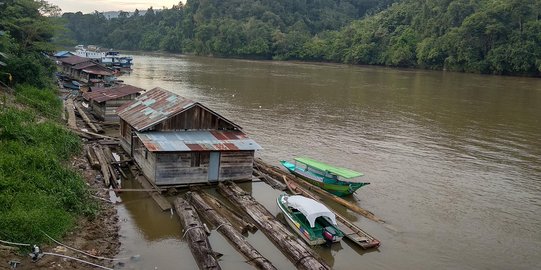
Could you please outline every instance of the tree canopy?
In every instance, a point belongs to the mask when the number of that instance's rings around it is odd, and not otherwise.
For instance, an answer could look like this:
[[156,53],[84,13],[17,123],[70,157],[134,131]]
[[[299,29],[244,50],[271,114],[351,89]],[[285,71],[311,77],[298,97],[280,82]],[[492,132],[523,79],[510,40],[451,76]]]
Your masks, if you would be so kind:
[[71,38],[79,43],[133,50],[156,50],[214,56],[291,60],[324,61],[357,64],[370,64],[403,67],[415,67],[498,74],[540,75],[541,66],[541,24],[540,20],[541,0],[321,0],[188,0],[185,5],[181,3],[170,8],[161,10],[148,9],[143,16],[138,10],[130,17],[126,11],[117,18],[108,19],[100,13],[84,14],[79,12],[63,14]]

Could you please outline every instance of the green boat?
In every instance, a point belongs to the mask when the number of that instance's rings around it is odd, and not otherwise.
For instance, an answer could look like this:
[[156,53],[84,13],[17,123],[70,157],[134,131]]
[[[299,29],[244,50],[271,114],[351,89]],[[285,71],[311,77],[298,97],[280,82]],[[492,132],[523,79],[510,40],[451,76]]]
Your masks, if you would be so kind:
[[338,196],[346,196],[351,194],[361,187],[370,184],[356,179],[364,174],[348,169],[334,166],[308,158],[302,157],[300,158],[295,158],[293,163],[283,160],[279,162],[293,174],[310,183]]
[[312,199],[298,195],[293,195],[281,194],[277,199],[277,204],[284,215],[287,222],[294,231],[306,242],[310,245],[320,245],[325,244],[330,245],[334,242],[338,242],[343,238],[344,234],[336,227],[336,216],[324,205]]

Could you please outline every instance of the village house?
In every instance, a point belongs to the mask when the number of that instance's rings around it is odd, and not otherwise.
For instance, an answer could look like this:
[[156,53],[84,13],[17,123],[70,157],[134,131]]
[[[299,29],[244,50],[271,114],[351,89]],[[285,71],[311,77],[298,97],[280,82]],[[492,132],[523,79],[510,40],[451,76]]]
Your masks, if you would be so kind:
[[100,64],[93,61],[92,59],[81,57],[75,55],[64,58],[60,58],[59,60],[61,63],[63,72],[72,78],[86,83],[101,81],[105,80],[113,75],[113,71],[110,69]]
[[113,122],[118,123],[119,119],[117,112],[118,108],[127,103],[132,101],[144,91],[144,89],[129,85],[119,85],[109,88],[100,88],[92,87],[90,92],[85,92],[82,97],[89,102],[89,106],[96,118],[106,122]]
[[121,145],[133,158],[141,168],[145,176],[151,181],[158,185],[186,185],[196,183],[205,183],[229,180],[246,180],[251,179],[255,151],[261,148],[256,142],[248,138],[241,127],[198,102],[177,95],[161,88],[154,88],[131,102],[118,109],[120,121]]

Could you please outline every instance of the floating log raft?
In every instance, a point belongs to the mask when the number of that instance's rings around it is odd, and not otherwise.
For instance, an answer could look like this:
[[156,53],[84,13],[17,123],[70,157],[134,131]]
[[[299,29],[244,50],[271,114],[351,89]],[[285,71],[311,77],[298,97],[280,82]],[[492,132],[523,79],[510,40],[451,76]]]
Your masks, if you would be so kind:
[[289,258],[298,269],[318,269],[322,270],[331,268],[327,264],[320,260],[319,256],[301,240],[295,236],[283,225],[265,208],[252,197],[234,183],[228,182],[225,184],[220,182],[218,186],[218,191],[229,200],[233,203],[237,205],[255,221],[261,231]]
[[97,133],[104,133],[103,129],[98,125],[92,122],[91,120],[80,106],[76,102],[74,103],[75,107],[83,119],[89,127]]
[[226,238],[227,238],[237,251],[238,250],[248,260],[246,261],[259,269],[270,270],[274,270],[276,269],[271,262],[262,255],[248,242],[246,240],[242,234],[233,228],[233,226],[225,217],[220,214],[208,204],[205,201],[199,193],[195,192],[188,192],[186,195],[189,201],[197,210],[200,215],[211,224]]
[[287,190],[287,186],[282,183],[278,181],[266,174],[261,172],[259,169],[255,169],[257,168],[257,165],[254,166],[253,174],[257,177],[265,182],[273,188],[279,190],[283,191]]
[[179,197],[174,201],[176,211],[179,216],[184,229],[183,238],[184,236],[196,261],[199,269],[210,270],[216,270],[221,269],[215,254],[211,247],[203,225],[193,207],[185,200]]
[[255,160],[255,163],[261,171],[275,178],[280,179],[284,176],[288,181],[292,181],[298,184],[304,188],[310,191],[318,193],[319,195],[340,204],[353,211],[371,220],[378,222],[384,223],[384,220],[376,216],[368,210],[362,208],[357,205],[324,190],[292,175],[288,174],[277,168],[273,166],[268,165],[260,160]]
[[[361,248],[366,249],[374,248],[379,247],[380,241],[375,238],[342,216],[337,213],[335,213],[336,218],[338,227],[344,234],[345,237],[361,247]],[[286,177],[283,177],[289,189],[293,194],[302,195],[309,198],[316,200],[321,200],[319,197],[303,188],[298,185],[297,183],[288,181]]]
[[202,191],[198,193],[206,202],[208,204],[214,208],[217,212],[224,216],[233,223],[238,231],[245,234],[248,230],[252,232],[256,232],[257,228],[254,224],[240,216],[235,211],[231,209],[226,205],[223,204],[218,200],[209,194]]

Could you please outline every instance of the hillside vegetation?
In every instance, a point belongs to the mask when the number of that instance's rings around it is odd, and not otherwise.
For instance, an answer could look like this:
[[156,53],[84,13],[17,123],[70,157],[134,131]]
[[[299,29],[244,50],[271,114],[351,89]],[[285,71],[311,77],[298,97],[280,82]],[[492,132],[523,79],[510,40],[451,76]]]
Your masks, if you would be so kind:
[[185,6],[181,4],[158,12],[149,9],[144,16],[122,14],[119,18],[108,20],[101,14],[64,13],[62,17],[70,31],[63,36],[79,43],[94,44],[121,49],[179,52],[218,56],[291,60],[324,61],[357,64],[370,64],[403,67],[415,67],[484,73],[526,75],[539,75],[541,68],[541,0],[535,0],[365,0],[352,0],[348,1],[330,0],[188,0]]
[[76,218],[82,215],[93,215],[97,209],[90,199],[90,194],[80,175],[70,168],[71,157],[81,151],[81,140],[61,124],[62,102],[52,83],[54,64],[44,54],[54,49],[50,42],[54,34],[55,24],[42,14],[57,9],[43,1],[21,0],[4,1],[0,7],[0,172],[0,240],[36,244],[48,241],[42,231],[58,239],[74,226]]

